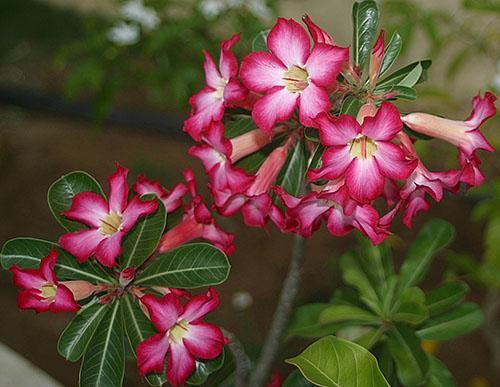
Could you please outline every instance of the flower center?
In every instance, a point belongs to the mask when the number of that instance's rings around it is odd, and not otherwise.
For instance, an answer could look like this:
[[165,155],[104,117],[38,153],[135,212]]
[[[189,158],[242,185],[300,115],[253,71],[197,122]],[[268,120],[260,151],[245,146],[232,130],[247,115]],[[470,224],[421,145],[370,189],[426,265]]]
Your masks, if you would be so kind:
[[339,207],[339,205],[336,201],[329,199],[320,199],[319,202],[319,206],[323,206],[331,208],[335,208]]
[[50,301],[54,298],[56,294],[57,286],[53,284],[49,283],[45,283],[47,284],[42,285],[41,290],[41,295],[45,300],[46,301]]
[[296,65],[292,65],[284,74],[283,78],[286,89],[290,92],[295,93],[299,93],[305,89],[308,85],[308,73],[305,69],[300,67]]
[[110,236],[111,235],[120,230],[121,230],[122,216],[116,212],[112,211],[103,219],[101,219],[100,232],[104,235]]
[[377,146],[375,141],[364,135],[360,135],[354,139],[350,142],[350,149],[349,149],[351,156],[364,159],[369,159],[374,155],[377,150]]
[[169,341],[174,343],[178,343],[181,341],[188,331],[189,324],[186,320],[182,319],[181,318],[169,331]]
[[221,79],[219,84],[216,88],[214,93],[216,98],[220,100],[223,100],[225,87],[227,85],[228,81],[224,79]]

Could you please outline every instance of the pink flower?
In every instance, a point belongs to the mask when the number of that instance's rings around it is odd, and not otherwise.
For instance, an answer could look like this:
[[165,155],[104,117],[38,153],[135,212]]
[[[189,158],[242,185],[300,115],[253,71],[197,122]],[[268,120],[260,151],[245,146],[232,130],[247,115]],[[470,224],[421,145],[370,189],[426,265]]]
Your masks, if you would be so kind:
[[92,192],[85,192],[79,193],[73,197],[71,208],[63,213],[69,219],[75,220],[88,226],[88,229],[62,235],[59,240],[60,246],[75,256],[80,263],[92,256],[105,266],[110,267],[117,265],[116,259],[121,253],[121,243],[123,238],[141,217],[157,211],[157,200],[143,201],[136,195],[127,203],[128,189],[126,179],[129,170],[118,165],[115,173],[109,177],[110,193],[108,203],[99,195]]
[[496,100],[496,96],[487,91],[482,99],[479,95],[473,98],[473,110],[470,116],[464,121],[451,120],[424,113],[412,113],[402,117],[403,122],[414,131],[433,137],[444,140],[456,146],[459,151],[459,161],[462,168],[462,174],[461,181],[465,183],[469,186],[476,186],[481,184],[484,179],[484,177],[479,168],[480,161],[476,154],[477,150],[482,149],[490,152],[494,151],[493,147],[487,141],[479,129],[480,126],[489,118],[495,115],[496,111],[494,104]]
[[37,312],[43,312],[50,311],[55,313],[62,312],[74,312],[78,311],[80,307],[76,302],[72,292],[63,284],[59,282],[54,272],[54,268],[59,254],[56,250],[52,250],[49,254],[41,260],[39,269],[21,269],[15,264],[9,269],[13,274],[14,285],[23,290],[18,294],[17,304],[20,309],[31,309]]
[[156,194],[159,199],[163,202],[166,212],[170,213],[179,208],[182,203],[182,199],[187,192],[187,188],[183,183],[178,184],[170,191],[162,186],[159,181],[149,179],[142,174],[138,176],[137,182],[132,187],[133,191],[139,195]]
[[277,23],[272,29],[267,38],[267,46],[271,52],[253,52],[243,59],[240,71],[240,76],[244,84],[251,90],[265,95],[256,102],[252,111],[252,116],[257,126],[270,135],[273,127],[277,122],[286,120],[291,117],[296,107],[299,107],[299,119],[302,124],[310,126],[314,117],[320,112],[329,110],[331,105],[326,88],[334,82],[348,58],[348,49],[338,47],[322,43],[316,43],[311,52],[309,38],[305,30],[296,21],[279,18]]
[[190,169],[185,169],[184,175],[192,197],[191,202],[185,206],[183,218],[181,222],[165,233],[162,237],[159,244],[158,251],[162,253],[169,251],[194,239],[202,238],[207,240],[229,255],[234,251],[233,241],[234,235],[225,232],[216,225],[211,213],[203,202],[201,197],[197,194],[196,190],[194,174]]
[[203,133],[210,125],[211,121],[218,121],[222,120],[226,106],[230,106],[235,102],[244,100],[248,92],[235,78],[238,71],[238,66],[236,58],[231,49],[234,44],[239,40],[239,35],[235,35],[229,40],[221,42],[221,50],[218,70],[209,52],[204,51],[205,60],[204,65],[205,76],[207,85],[199,92],[191,97],[189,102],[192,108],[189,119],[185,120],[183,130],[190,134],[193,139],[199,141]]
[[220,302],[216,293],[211,287],[207,294],[194,296],[183,306],[173,294],[168,294],[161,298],[157,298],[151,295],[144,295],[140,301],[147,309],[149,317],[158,333],[141,342],[136,349],[139,373],[144,376],[149,373],[162,373],[166,357],[167,361],[166,374],[169,383],[173,386],[183,385],[186,379],[195,371],[195,359],[214,359],[220,355],[225,341],[221,329],[214,325],[202,321],[204,316],[216,308]]
[[322,156],[322,167],[314,170],[310,170],[308,174],[309,180],[313,181],[321,178],[332,179],[345,176],[345,182],[349,196],[360,202],[368,202],[378,197],[383,193],[385,178],[399,180],[404,180],[411,174],[416,165],[416,160],[408,160],[401,148],[390,141],[402,130],[402,123],[399,117],[399,113],[394,105],[384,102],[374,117],[366,117],[361,126],[352,116],[342,115],[337,120],[325,113],[320,113],[315,121],[319,127],[321,143],[327,147]]
[[304,15],[302,19],[304,23],[305,23],[314,42],[315,43],[322,43],[333,46],[334,44],[333,40],[329,34],[324,30],[314,23],[308,15]]
[[375,87],[379,76],[380,70],[384,55],[384,34],[385,36],[384,30],[382,30],[373,48],[372,53],[370,58],[369,77],[370,83],[370,87],[373,88]]

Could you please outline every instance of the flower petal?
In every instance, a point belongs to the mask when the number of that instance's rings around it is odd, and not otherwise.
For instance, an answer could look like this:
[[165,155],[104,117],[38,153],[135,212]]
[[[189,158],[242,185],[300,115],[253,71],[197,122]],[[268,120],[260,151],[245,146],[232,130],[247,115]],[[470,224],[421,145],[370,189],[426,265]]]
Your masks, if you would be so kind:
[[122,239],[125,233],[120,231],[104,238],[99,244],[95,250],[94,257],[102,264],[107,267],[112,267],[117,265],[119,263],[115,260],[121,253],[122,249],[121,245]]
[[137,346],[136,351],[139,372],[142,377],[149,373],[154,373],[161,374],[163,371],[165,360],[169,347],[169,343],[167,334],[162,332],[149,337],[143,341]]
[[316,85],[325,87],[328,86],[334,82],[342,69],[343,65],[349,58],[349,49],[320,43],[314,46],[310,56],[307,60],[305,66],[309,75],[309,79],[313,81]]
[[153,213],[157,210],[158,204],[156,200],[149,200],[145,201],[141,200],[139,196],[136,194],[128,204],[122,216],[122,229],[125,233],[130,230],[140,218]]
[[399,132],[403,129],[403,124],[401,120],[399,110],[392,104],[384,101],[374,117],[366,117],[363,122],[362,127],[362,133],[372,139],[382,141],[390,141]]
[[186,334],[183,338],[184,344],[192,355],[197,358],[204,359],[213,359],[220,355],[221,352],[224,345],[224,337],[220,329],[216,326],[212,324],[200,322],[195,324],[190,324]]
[[56,249],[52,249],[50,253],[40,261],[40,271],[45,279],[49,282],[53,284],[57,284],[57,279],[54,272],[55,265],[58,258],[58,253]]
[[123,167],[119,164],[117,164],[117,169],[115,173],[108,178],[110,188],[109,201],[109,208],[110,212],[113,211],[121,214],[124,210],[127,204],[128,188],[127,181],[127,177],[129,170]]
[[37,312],[45,312],[50,310],[50,302],[45,301],[33,290],[25,290],[18,293],[17,304],[18,308],[25,310],[31,309]]
[[19,288],[27,289],[28,290],[32,289],[39,290],[47,281],[42,274],[40,269],[21,269],[15,264],[10,267],[9,271],[13,274],[13,281],[15,286]]
[[288,119],[292,114],[297,104],[299,94],[289,92],[284,88],[277,88],[269,94],[266,95],[257,101],[252,112],[252,117],[257,126],[266,132],[270,136],[272,136],[272,129],[277,122]]
[[334,44],[332,39],[328,33],[324,30],[314,23],[308,15],[305,15],[302,19],[305,24],[306,24],[310,34],[312,38],[315,43],[324,43],[329,45],[333,45]]
[[412,161],[405,160],[404,151],[396,145],[389,142],[381,141],[377,143],[377,150],[374,157],[382,174],[389,178],[403,180],[409,177],[415,168],[418,162],[416,159]]
[[65,285],[59,284],[57,287],[55,299],[51,302],[50,307],[51,312],[57,313],[62,312],[77,312],[80,308],[79,304],[75,300],[73,294]]
[[310,48],[310,43],[308,35],[302,26],[292,19],[278,18],[277,24],[273,27],[268,36],[267,41],[267,45],[271,52],[279,58],[287,67],[291,67],[293,65],[303,66],[305,64],[309,54]]
[[331,105],[328,94],[324,88],[317,86],[313,81],[300,93],[299,104],[299,119],[302,124],[306,126],[314,126],[314,119],[319,113],[328,111]]
[[101,222],[109,213],[108,205],[104,199],[96,193],[92,192],[80,192],[73,197],[70,209],[63,212],[63,215],[69,219],[75,220],[88,226],[96,228],[100,226]]
[[233,77],[237,75],[238,67],[237,60],[234,54],[231,50],[234,45],[238,42],[240,38],[240,34],[236,34],[230,39],[221,42],[221,51],[219,63],[219,66],[221,74],[224,79],[228,80]]
[[322,156],[322,166],[319,168],[310,170],[307,175],[309,180],[312,181],[324,178],[331,180],[343,175],[345,171],[353,160],[349,153],[349,148],[348,144],[343,146],[334,146],[326,148]]
[[361,132],[361,128],[359,124],[355,119],[355,118],[349,115],[342,115],[338,118],[334,118],[325,112],[321,112],[314,120],[319,129],[319,134],[321,143],[326,146],[345,145],[357,136]]
[[384,185],[384,177],[380,172],[374,158],[373,157],[369,159],[361,159],[355,158],[346,171],[346,183],[350,196],[354,199],[360,202],[366,202],[375,199],[383,193]]
[[180,317],[188,322],[195,322],[200,319],[213,310],[219,305],[219,298],[217,293],[213,288],[209,288],[208,292],[205,295],[201,294],[194,296],[185,306],[184,311]]
[[187,378],[192,374],[195,369],[195,360],[181,340],[179,343],[172,342],[170,345],[170,352],[167,361],[167,365],[166,376],[171,386],[175,387],[183,385]]
[[82,230],[62,235],[59,240],[60,247],[69,252],[76,257],[77,261],[81,263],[89,258],[95,251],[100,242],[107,238],[97,229],[92,229],[88,230]]
[[203,68],[204,68],[206,83],[211,88],[215,89],[221,85],[222,78],[215,64],[211,55],[205,50],[203,50],[204,60]]
[[159,332],[165,332],[173,326],[176,322],[183,310],[183,306],[173,294],[169,293],[161,298],[156,297],[152,295],[146,295],[140,298],[140,302],[147,308],[151,322]]
[[264,93],[277,86],[284,86],[283,76],[287,69],[280,60],[270,53],[266,52],[253,52],[246,56],[241,63],[240,72],[240,77],[245,86],[258,93]]

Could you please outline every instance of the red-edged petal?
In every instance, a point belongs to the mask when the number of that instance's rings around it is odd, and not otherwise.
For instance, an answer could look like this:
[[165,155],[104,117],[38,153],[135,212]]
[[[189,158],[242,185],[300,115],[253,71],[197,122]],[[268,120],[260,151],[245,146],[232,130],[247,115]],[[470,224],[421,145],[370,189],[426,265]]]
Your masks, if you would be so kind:
[[240,77],[245,86],[254,91],[260,93],[265,93],[274,87],[279,86],[284,86],[283,76],[287,69],[280,60],[270,53],[266,52],[253,52],[245,57],[241,63],[240,72]]
[[398,109],[392,104],[387,102],[383,102],[375,117],[366,117],[363,122],[362,127],[362,133],[372,139],[382,141],[390,141],[396,134],[402,130],[403,126]]
[[250,199],[246,201],[244,205],[242,206],[241,211],[245,224],[252,227],[264,227],[267,222],[272,204],[272,201],[270,197],[267,193],[264,193],[259,195],[251,197]]
[[305,15],[302,19],[303,21],[306,25],[312,38],[315,43],[324,43],[329,45],[333,45],[334,44],[332,39],[328,33],[324,30],[314,23],[308,15]]
[[121,245],[123,237],[125,233],[120,231],[106,237],[99,243],[93,255],[100,263],[107,267],[112,267],[117,265],[119,263],[115,260],[121,253],[122,249]]
[[158,203],[154,200],[142,201],[139,196],[135,195],[132,199],[128,204],[122,216],[122,229],[125,233],[130,230],[140,218],[153,213],[158,209]]
[[144,376],[149,373],[154,373],[161,374],[163,371],[165,360],[169,347],[169,343],[167,334],[162,332],[149,337],[139,344],[136,349],[138,368],[140,375]]
[[203,50],[204,60],[203,68],[205,73],[206,83],[208,86],[214,89],[218,88],[221,85],[222,77],[217,68],[215,64],[211,55],[207,51]]
[[418,160],[409,161],[405,160],[404,151],[396,145],[389,142],[381,141],[377,143],[377,150],[374,156],[378,166],[383,175],[389,178],[402,180],[408,178],[416,167]]
[[39,290],[47,281],[44,277],[39,269],[21,269],[15,264],[10,267],[9,271],[13,274],[13,281],[15,286],[19,288],[28,289],[34,289]]
[[319,134],[321,143],[326,146],[345,145],[357,136],[361,132],[361,128],[359,124],[355,119],[355,118],[349,115],[341,115],[338,119],[331,117],[327,112],[321,112],[314,120],[319,129]]
[[159,332],[165,332],[173,326],[176,322],[183,310],[183,306],[173,294],[169,293],[160,298],[150,295],[141,296],[140,302],[146,307],[149,312],[150,320]]
[[310,43],[308,35],[302,26],[292,19],[278,18],[277,24],[273,27],[268,36],[267,41],[267,45],[271,52],[275,55],[288,67],[295,65],[302,66],[305,64],[309,55],[310,47]]
[[324,152],[322,156],[322,166],[317,169],[311,169],[307,175],[309,180],[312,181],[322,178],[330,179],[334,179],[344,174],[345,171],[353,160],[349,153],[349,148],[348,144],[343,146],[336,146],[328,147]]
[[58,253],[56,249],[52,249],[50,253],[40,261],[40,271],[45,279],[49,282],[53,284],[57,284],[57,279],[54,272],[55,265],[58,258]]
[[472,101],[473,109],[472,113],[466,120],[466,122],[471,128],[476,129],[480,126],[489,118],[496,114],[496,109],[494,104],[497,99],[495,95],[490,92],[486,92],[483,98],[479,95],[475,96]]
[[355,158],[346,171],[346,183],[350,196],[354,199],[361,202],[366,202],[375,199],[383,193],[384,185],[384,177],[380,172],[374,158],[373,157],[369,159],[361,159]]
[[172,342],[170,345],[169,355],[167,359],[167,366],[166,375],[169,383],[174,387],[183,385],[186,380],[193,372],[195,368],[195,360],[181,340],[179,343]]
[[101,196],[93,192],[80,192],[73,197],[71,206],[68,210],[63,212],[63,215],[69,219],[75,220],[91,227],[100,227],[101,220],[105,218],[109,213],[108,204]]
[[82,230],[62,235],[59,240],[60,247],[69,252],[76,257],[79,263],[81,263],[89,258],[95,251],[97,247],[106,237],[97,229],[92,229],[88,230]]
[[184,344],[189,351],[194,357],[202,359],[213,359],[220,355],[221,352],[224,345],[224,337],[220,328],[212,324],[200,322],[195,324],[190,324],[188,328],[187,332],[183,338]]
[[37,312],[45,312],[50,310],[50,302],[47,302],[42,299],[35,290],[25,290],[20,292],[19,292],[17,300],[17,305],[19,309],[27,310],[30,309],[34,310]]
[[236,34],[230,39],[221,42],[221,52],[219,64],[220,72],[224,79],[228,80],[236,75],[238,70],[238,66],[236,58],[234,54],[231,50],[234,45],[238,42],[240,38],[240,34]]
[[300,93],[299,104],[299,119],[302,124],[306,126],[313,126],[314,122],[313,119],[321,112],[328,111],[331,105],[328,94],[324,88],[317,86],[313,81]]
[[201,294],[195,296],[184,306],[184,311],[180,317],[188,322],[195,322],[200,319],[213,310],[219,305],[219,298],[217,293],[213,288],[209,288],[208,292],[205,295]]
[[297,105],[299,94],[289,92],[284,88],[278,88],[257,101],[252,112],[252,117],[257,126],[266,132],[270,136],[272,136],[272,129],[277,122],[286,120],[291,116],[294,110]]
[[124,210],[127,204],[128,188],[127,181],[127,177],[129,170],[123,167],[119,164],[117,164],[117,169],[115,173],[108,178],[110,188],[109,201],[109,212],[113,211],[121,214]]
[[65,285],[59,284],[57,287],[55,299],[50,303],[50,310],[55,313],[64,312],[77,312],[80,308],[79,304],[75,300],[73,294]]
[[241,84],[238,80],[231,78],[224,88],[223,98],[226,103],[230,104],[238,102],[244,100],[248,94],[248,89]]
[[305,65],[307,71],[309,76],[309,79],[319,86],[327,87],[335,81],[343,66],[349,57],[349,49],[319,43],[315,45]]
[[196,104],[193,113],[184,123],[183,130],[189,134],[194,140],[199,141],[201,140],[201,135],[207,130],[208,130],[212,121],[217,121],[221,120],[224,114],[224,103],[223,99],[218,97],[215,91],[209,89],[207,90],[204,89],[190,99],[191,105]]
[[227,255],[231,255],[234,251],[235,248],[233,244],[234,235],[226,232],[214,224],[208,224],[203,226],[202,231],[201,237],[206,240],[210,242],[223,251]]

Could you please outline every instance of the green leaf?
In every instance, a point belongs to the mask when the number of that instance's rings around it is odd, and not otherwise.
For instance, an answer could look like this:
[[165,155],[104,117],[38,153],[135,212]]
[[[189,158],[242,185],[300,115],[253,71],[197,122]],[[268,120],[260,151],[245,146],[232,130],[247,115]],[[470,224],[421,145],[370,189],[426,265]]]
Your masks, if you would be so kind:
[[277,179],[277,185],[281,186],[286,192],[292,195],[297,196],[301,193],[303,182],[305,178],[306,168],[305,149],[302,141],[298,141],[297,143],[289,153],[286,164],[282,169]]
[[58,352],[68,360],[74,362],[78,360],[84,353],[101,320],[109,309],[108,305],[104,305],[96,302],[94,302],[83,307],[68,325],[60,336],[58,343]]
[[393,316],[393,321],[404,322],[414,325],[421,323],[429,317],[429,313],[425,303],[425,294],[419,287],[411,287],[406,289],[400,297],[399,304]]
[[[157,333],[157,332],[151,322],[130,295],[127,295],[121,298],[122,308],[121,306],[124,327],[130,346],[132,348],[135,358],[136,356],[136,349],[139,344],[147,338]],[[151,385],[160,386],[166,382],[166,378],[165,375],[150,374],[146,378]]]
[[223,252],[211,245],[206,243],[195,243],[184,245],[166,253],[158,255],[155,261],[136,277],[135,284],[143,286],[159,286],[183,288],[195,288],[199,287],[219,284],[223,282],[227,279],[230,269],[230,265],[226,256]]
[[420,346],[420,341],[412,329],[402,326],[394,326],[388,333],[388,346],[392,357],[395,362],[397,375],[402,384],[406,387],[420,386],[427,377],[429,369],[429,362],[427,357]]
[[190,385],[204,385],[211,373],[218,371],[222,367],[224,363],[225,357],[224,350],[217,358],[209,360],[201,361],[196,361],[196,367],[194,373],[187,379],[186,383]]
[[447,368],[441,361],[434,357],[429,356],[430,366],[429,379],[425,387],[456,387],[456,383],[452,374]]
[[426,304],[431,316],[444,312],[450,308],[461,302],[469,291],[469,288],[467,284],[461,281],[449,282],[427,293],[426,298]]
[[379,21],[379,12],[376,2],[371,0],[365,0],[363,1],[354,3],[352,12],[353,28],[353,57],[354,65],[362,69],[373,47],[376,37]]
[[99,183],[91,176],[85,172],[81,171],[75,171],[61,177],[50,186],[48,192],[48,203],[51,211],[56,220],[68,231],[74,231],[84,229],[87,227],[86,226],[78,222],[70,220],[64,217],[62,213],[70,208],[73,197],[80,192],[94,192],[105,198],[105,196]]
[[347,305],[331,305],[323,310],[320,315],[320,322],[324,324],[330,323],[334,323],[350,321],[354,321],[360,323],[377,323],[379,320],[377,316],[363,309],[359,308],[355,306]]
[[409,287],[419,283],[424,277],[427,272],[433,256],[443,249],[453,240],[455,233],[453,226],[449,223],[443,220],[435,219],[425,224],[415,240],[412,244],[409,249],[407,256],[400,270],[400,294]]
[[392,100],[399,99],[412,101],[416,99],[417,95],[416,90],[410,87],[398,85],[387,85],[389,86],[384,86],[377,88],[374,94],[379,95],[383,95],[389,93],[393,94],[395,95],[388,99]]
[[432,62],[429,60],[425,60],[421,61],[415,62],[402,68],[391,74],[387,77],[379,82],[378,83],[374,91],[377,92],[384,87],[393,86],[397,85],[411,87],[418,83],[419,83],[426,79],[426,73]]
[[321,312],[331,305],[330,304],[324,303],[314,303],[301,306],[295,309],[290,321],[287,331],[287,336],[295,336],[311,338],[319,338],[336,332],[345,326],[344,324],[322,324],[319,319]]
[[53,248],[57,249],[59,256],[55,268],[56,275],[61,280],[86,280],[95,283],[111,283],[109,275],[101,269],[92,261],[87,261],[79,265],[76,258],[65,251],[56,244],[51,242],[33,238],[24,238],[22,237],[9,240],[5,244],[0,254],[0,260],[4,269],[8,269],[15,264],[22,268],[39,268],[41,259],[48,255]]
[[299,368],[304,377],[312,383],[319,386],[341,386],[345,387],[358,386],[369,386],[376,387],[389,385],[378,367],[376,359],[371,353],[362,347],[354,343],[331,336],[327,336],[314,343],[307,348],[299,355],[293,358],[286,360],[287,363],[294,365]]
[[295,370],[288,376],[284,382],[282,387],[309,387],[314,385],[312,384],[306,380],[298,370]]
[[380,327],[376,329],[370,329],[369,331],[362,335],[356,338],[355,341],[358,345],[360,345],[366,349],[369,350],[380,340],[385,332],[386,327]]
[[[133,266],[138,267],[153,253],[158,245],[166,224],[167,215],[163,204],[161,200],[157,199],[158,207],[157,211],[145,217],[137,222],[134,227],[126,236],[122,245],[122,268]],[[142,199],[151,199],[155,195],[148,195]]]
[[125,362],[124,331],[123,330],[122,317],[120,311],[120,301],[115,301],[101,321],[86,350],[80,370],[80,386],[83,387],[121,387],[123,381]]
[[429,319],[417,332],[418,336],[423,339],[430,340],[436,340],[440,341],[449,340],[462,336],[476,329],[482,324],[484,319],[482,311],[477,304],[468,302],[458,306],[445,313]]
[[384,51],[384,55],[380,69],[379,76],[382,76],[393,65],[400,53],[402,48],[402,38],[396,31],[392,36],[390,41],[387,45]]
[[344,99],[341,107],[340,114],[347,114],[356,117],[362,104],[360,100],[357,98],[353,96],[349,96]]
[[270,30],[263,30],[255,37],[252,43],[252,51],[263,51],[270,52],[267,46],[267,40]]

